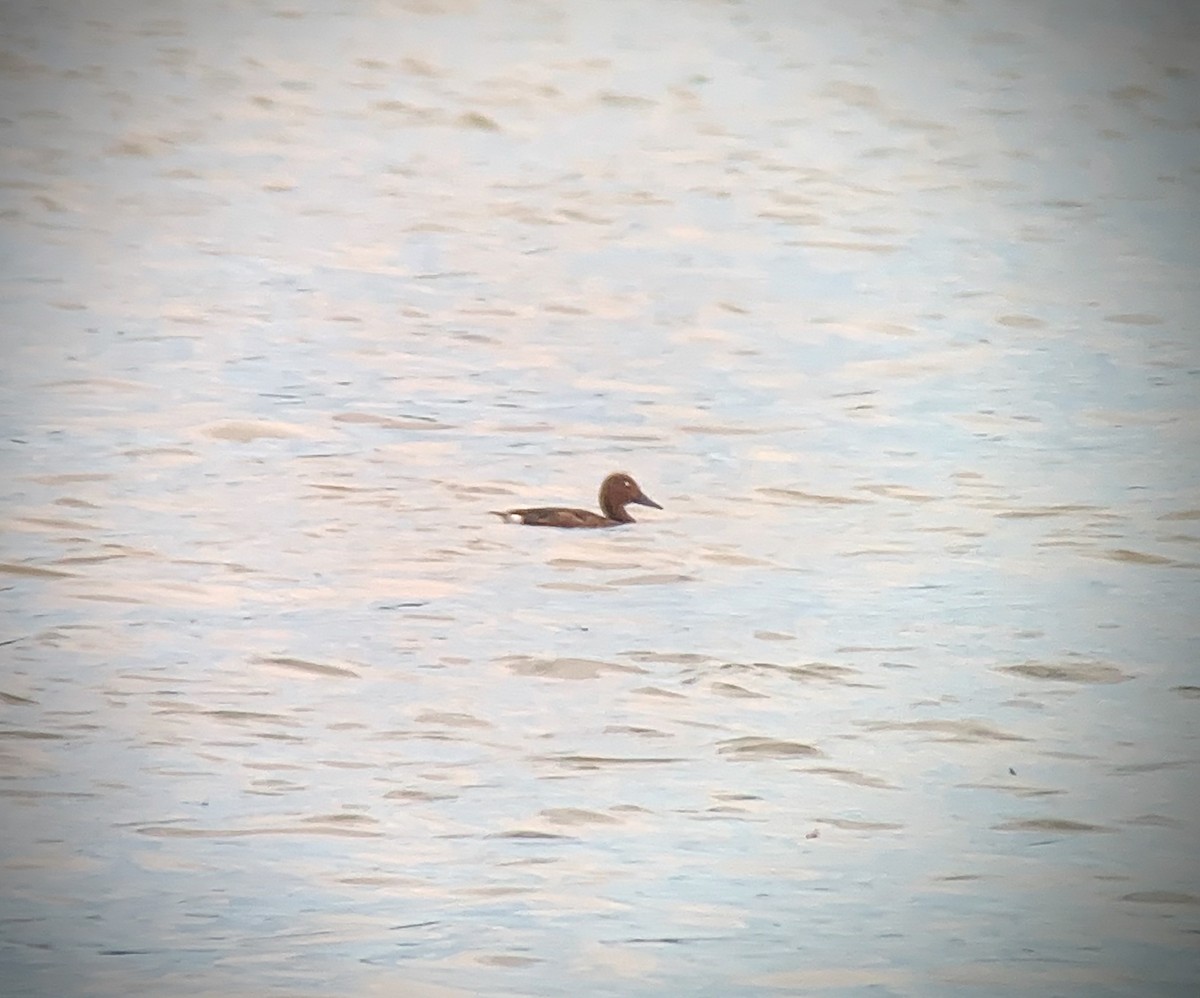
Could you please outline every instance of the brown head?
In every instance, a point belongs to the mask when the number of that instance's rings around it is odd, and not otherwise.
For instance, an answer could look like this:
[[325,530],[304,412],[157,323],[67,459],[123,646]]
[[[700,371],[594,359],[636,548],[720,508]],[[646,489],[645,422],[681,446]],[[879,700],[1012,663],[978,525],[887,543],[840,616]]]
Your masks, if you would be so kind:
[[620,471],[607,476],[600,487],[599,500],[600,508],[607,518],[620,522],[634,522],[632,517],[624,510],[627,504],[638,504],[660,509],[663,508],[645,495],[631,476]]

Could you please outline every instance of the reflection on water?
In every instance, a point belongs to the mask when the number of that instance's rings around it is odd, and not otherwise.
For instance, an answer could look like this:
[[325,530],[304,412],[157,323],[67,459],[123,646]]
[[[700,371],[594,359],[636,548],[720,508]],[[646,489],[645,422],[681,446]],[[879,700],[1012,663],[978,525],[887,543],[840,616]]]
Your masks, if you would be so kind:
[[[1189,994],[1200,972],[1195,607],[1200,605],[1195,90],[1200,20],[1177,4],[809,5],[748,4],[399,4],[5,10],[0,57],[4,86],[3,459],[0,970],[11,995],[355,995]],[[486,515],[499,505],[588,504],[602,474],[628,469],[665,508],[615,532],[524,530]]]

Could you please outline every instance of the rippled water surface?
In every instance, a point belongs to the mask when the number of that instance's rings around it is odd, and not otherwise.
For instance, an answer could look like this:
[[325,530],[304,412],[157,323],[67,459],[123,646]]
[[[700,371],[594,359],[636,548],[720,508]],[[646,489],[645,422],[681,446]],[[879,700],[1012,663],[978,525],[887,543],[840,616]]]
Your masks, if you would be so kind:
[[[8,5],[1,16],[3,534],[0,540],[0,974],[10,995],[570,996],[1191,995],[1200,971],[1200,634],[1200,195],[1200,17],[1185,4],[1096,2],[486,2],[164,3]],[[551,503],[591,506],[600,477],[621,467],[663,506],[612,532],[534,530],[501,523],[488,510]]]

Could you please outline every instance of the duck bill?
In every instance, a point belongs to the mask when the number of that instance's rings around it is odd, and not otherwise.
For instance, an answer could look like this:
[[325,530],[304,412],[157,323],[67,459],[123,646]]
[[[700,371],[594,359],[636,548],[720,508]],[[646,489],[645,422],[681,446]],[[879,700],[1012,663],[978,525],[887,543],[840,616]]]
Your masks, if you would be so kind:
[[630,500],[631,502],[661,510],[663,507],[656,502],[652,500],[643,493],[639,492],[639,494]]

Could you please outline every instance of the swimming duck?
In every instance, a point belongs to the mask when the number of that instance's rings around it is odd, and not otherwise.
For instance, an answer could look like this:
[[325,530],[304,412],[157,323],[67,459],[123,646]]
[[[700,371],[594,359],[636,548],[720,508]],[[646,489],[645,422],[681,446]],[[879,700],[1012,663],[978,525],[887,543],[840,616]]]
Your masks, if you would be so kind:
[[526,525],[568,528],[596,528],[609,527],[635,522],[625,509],[628,504],[634,503],[660,509],[660,505],[646,496],[632,477],[625,473],[617,472],[607,476],[601,485],[599,493],[599,503],[603,516],[581,509],[557,507],[531,508],[492,512],[505,520]]

